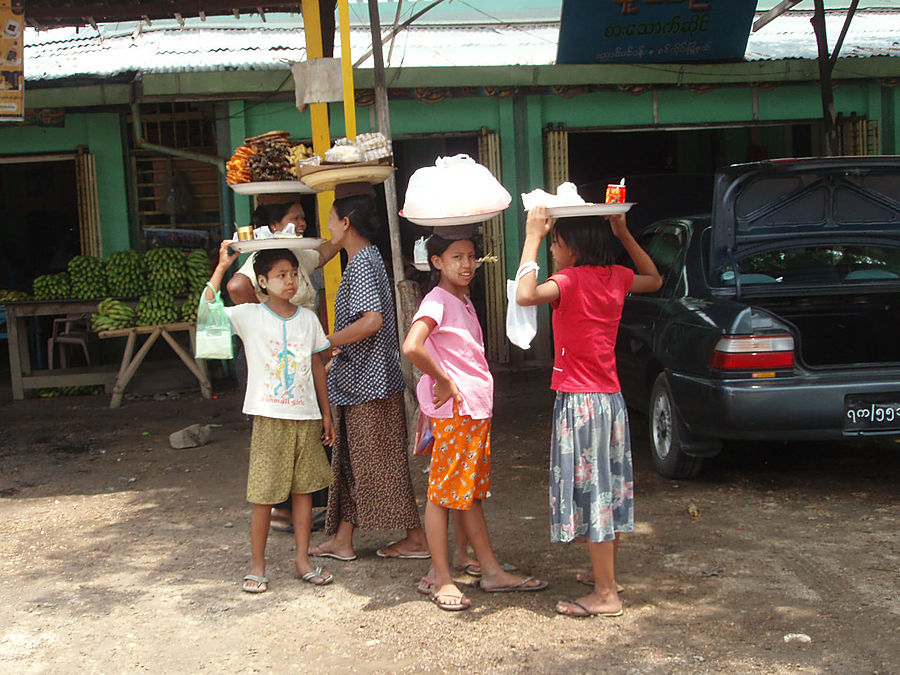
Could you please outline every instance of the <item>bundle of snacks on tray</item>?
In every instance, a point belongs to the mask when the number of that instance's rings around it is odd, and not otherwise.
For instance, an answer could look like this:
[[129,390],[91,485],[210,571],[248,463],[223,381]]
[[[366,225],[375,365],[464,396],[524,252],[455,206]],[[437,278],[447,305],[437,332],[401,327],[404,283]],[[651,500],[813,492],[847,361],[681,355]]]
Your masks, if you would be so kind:
[[252,182],[292,180],[291,146],[289,142],[289,132],[283,131],[270,131],[262,135],[246,138],[245,145],[256,151],[248,160]]
[[585,205],[586,201],[577,193],[577,188],[572,182],[564,182],[557,187],[556,194],[550,194],[539,188],[527,193],[522,193],[521,196],[525,210],[530,210],[536,206],[541,205],[548,207],[555,207]]
[[334,141],[333,146],[325,152],[325,161],[331,163],[354,163],[363,161],[363,154],[356,142],[345,138],[339,138]]
[[135,310],[128,305],[118,300],[111,298],[106,298],[99,303],[98,308],[98,312],[91,315],[91,329],[98,332],[103,331],[131,327],[135,325],[137,320]]
[[364,161],[373,161],[392,157],[392,151],[391,146],[384,135],[380,132],[361,133],[357,137],[356,142],[362,153]]
[[390,160],[392,153],[390,145],[385,136],[380,132],[369,132],[358,135],[354,141],[344,137],[336,139],[333,145],[325,154],[324,160],[328,163],[343,164],[384,160]]
[[249,159],[255,154],[255,150],[243,145],[237,148],[233,156],[226,164],[226,182],[229,184],[236,184],[251,182],[251,171],[249,165]]
[[410,178],[401,215],[409,219],[435,219],[473,216],[490,213],[507,208],[511,201],[511,196],[487,168],[477,163],[467,155],[462,154],[451,157],[438,157],[434,166],[420,168]]
[[290,151],[291,173],[295,178],[299,178],[299,167],[304,166],[314,166],[319,164],[321,159],[313,150],[311,146],[305,144],[300,142],[293,144]]

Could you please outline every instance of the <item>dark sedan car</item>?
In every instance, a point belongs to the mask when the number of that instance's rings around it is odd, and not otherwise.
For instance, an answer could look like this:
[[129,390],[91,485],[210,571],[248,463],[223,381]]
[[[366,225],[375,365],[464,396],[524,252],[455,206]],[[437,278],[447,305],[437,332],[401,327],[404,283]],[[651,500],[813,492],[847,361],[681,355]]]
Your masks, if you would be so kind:
[[616,349],[620,382],[628,405],[649,414],[652,455],[659,473],[669,477],[691,477],[699,471],[704,458],[717,454],[726,439],[836,439],[900,433],[900,157],[845,157],[822,159],[780,160],[731,166],[716,173],[712,215],[667,219],[647,226],[637,238],[656,263],[665,281],[658,293],[626,297]]

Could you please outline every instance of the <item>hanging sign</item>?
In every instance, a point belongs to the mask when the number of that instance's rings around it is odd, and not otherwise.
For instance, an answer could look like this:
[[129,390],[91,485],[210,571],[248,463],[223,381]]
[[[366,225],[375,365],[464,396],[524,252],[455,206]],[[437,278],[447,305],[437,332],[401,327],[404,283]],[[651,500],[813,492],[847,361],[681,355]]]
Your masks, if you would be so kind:
[[563,0],[557,56],[557,64],[671,62],[736,60],[743,58],[756,5],[756,0]]
[[22,0],[0,0],[0,121],[22,121],[24,117],[24,83],[23,62],[24,30],[25,26]]

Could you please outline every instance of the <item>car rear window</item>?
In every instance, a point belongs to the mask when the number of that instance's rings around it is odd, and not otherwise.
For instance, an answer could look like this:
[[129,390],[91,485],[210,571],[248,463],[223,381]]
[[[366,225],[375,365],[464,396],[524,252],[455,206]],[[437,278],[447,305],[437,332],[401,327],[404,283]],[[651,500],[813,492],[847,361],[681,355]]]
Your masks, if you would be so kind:
[[[751,256],[738,261],[742,286],[770,284],[807,286],[811,285],[844,282],[851,283],[869,283],[880,281],[900,279],[900,248],[883,246],[831,246],[793,247],[778,251],[772,251]],[[715,279],[716,285],[733,286],[735,274],[730,267],[718,273]]]

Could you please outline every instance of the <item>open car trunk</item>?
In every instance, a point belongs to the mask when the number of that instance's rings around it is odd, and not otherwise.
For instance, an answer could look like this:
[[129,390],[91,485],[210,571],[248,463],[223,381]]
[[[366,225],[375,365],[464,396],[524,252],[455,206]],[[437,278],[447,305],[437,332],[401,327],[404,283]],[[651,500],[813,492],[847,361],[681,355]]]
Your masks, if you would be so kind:
[[754,299],[750,304],[768,311],[796,328],[796,356],[799,363],[813,369],[858,366],[868,367],[889,366],[900,367],[900,292],[880,292],[870,291],[850,294],[843,293],[834,295],[781,297]]

